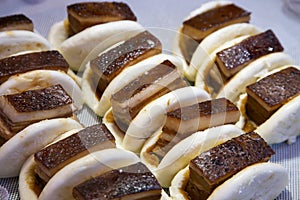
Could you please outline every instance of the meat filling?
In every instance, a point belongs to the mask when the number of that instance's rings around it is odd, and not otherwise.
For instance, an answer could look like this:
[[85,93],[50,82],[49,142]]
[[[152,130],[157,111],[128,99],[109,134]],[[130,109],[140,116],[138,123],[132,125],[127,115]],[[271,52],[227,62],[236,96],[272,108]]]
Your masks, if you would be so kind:
[[143,163],[137,163],[132,165],[118,169],[115,169],[105,173],[97,177],[93,178],[78,185],[73,188],[73,197],[77,200],[86,200],[97,199],[102,200],[113,199],[136,200],[159,200],[161,197],[161,191],[162,189],[154,175],[150,171]]
[[[224,98],[220,98],[203,102],[189,106],[177,109],[173,111],[167,113],[167,119],[162,132],[158,140],[149,150],[149,158],[154,159],[156,166],[160,160],[161,160],[170,149],[180,141],[194,133],[198,131],[204,130],[208,128],[226,124],[236,123],[239,119],[240,113],[237,107],[233,103],[228,100]],[[154,157],[158,157],[155,160]]]
[[40,52],[25,54],[17,56],[14,56],[6,58],[0,60],[0,84],[7,80],[9,77],[15,75],[23,73],[30,71],[41,69],[52,70],[58,70],[66,72],[68,71],[69,66],[68,64],[62,55],[57,51],[43,51],[45,52]]
[[45,119],[48,119],[60,117],[68,117],[72,116],[76,109],[73,105],[72,99],[59,84],[45,88],[36,90],[31,90],[20,93],[0,96],[0,133],[3,138],[8,139],[24,128],[32,123]]
[[26,16],[23,14],[15,14],[17,15],[13,15],[2,17],[0,19],[0,31],[7,31],[18,30],[22,30],[33,31],[33,27],[34,27],[31,19],[30,19]]
[[197,199],[198,200],[205,200],[211,194],[214,189],[236,173],[250,165],[261,162],[267,162],[274,153],[271,147],[257,134],[253,132],[250,132],[230,140],[207,151],[202,153],[190,162],[189,168],[190,174],[186,188],[191,200]]
[[102,54],[98,57],[96,59],[92,60],[90,64],[91,68],[95,73],[95,77],[91,79],[95,80],[93,81],[98,80],[97,89],[98,93],[102,94],[108,85],[113,79],[115,77],[123,70],[127,67],[132,65],[142,60],[154,55],[161,53],[162,47],[160,41],[150,33],[147,31],[143,31],[145,32],[140,33],[121,44],[110,50]]
[[220,6],[214,9],[209,10],[183,22],[182,33],[184,36],[180,42],[180,46],[182,51],[185,56],[186,60],[190,60],[193,53],[197,46],[196,43],[200,41],[213,32],[219,29],[232,24],[239,23],[248,23],[250,20],[250,13],[239,7],[233,4],[228,5]]
[[36,170],[35,170],[37,174],[43,181],[48,182],[49,180],[55,173],[68,164],[92,152],[108,148],[115,148],[115,140],[113,136],[104,124],[98,124],[86,128],[76,133],[45,148],[35,153],[34,157],[37,164]]
[[246,105],[246,112],[248,117],[258,125],[262,124],[264,122],[275,112],[283,105],[291,99],[300,94],[300,71],[293,67],[289,67],[276,73],[270,75],[253,84],[247,86],[246,90],[248,97]]
[[124,3],[120,2],[86,2],[82,3],[78,3],[67,6],[68,19],[70,23],[70,27],[75,34],[85,29],[94,25],[101,24],[114,21],[124,20],[128,20],[137,21],[136,17],[128,5]]

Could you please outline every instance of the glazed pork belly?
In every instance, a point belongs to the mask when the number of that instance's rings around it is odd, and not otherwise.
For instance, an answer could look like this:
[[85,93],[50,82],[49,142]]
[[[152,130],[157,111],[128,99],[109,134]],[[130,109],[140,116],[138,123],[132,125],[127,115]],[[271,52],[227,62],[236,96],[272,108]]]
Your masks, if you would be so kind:
[[215,64],[212,69],[205,74],[206,80],[209,90],[213,94],[217,94],[220,90],[230,79],[232,77],[252,62],[262,57],[272,53],[278,52],[282,52],[284,49],[280,43],[278,39],[271,29],[264,32],[247,38],[243,40],[239,43],[216,53],[216,57]]
[[126,85],[116,93],[112,95],[111,101],[112,105],[112,110],[115,121],[118,126],[122,131],[126,132],[129,125],[132,120],[145,105],[157,98],[173,90],[183,87],[187,86],[187,84],[182,78],[175,65],[166,59],[165,61],[139,76]]
[[224,98],[209,100],[192,105],[176,109],[176,110],[168,112],[166,121],[159,139],[154,145],[149,152],[152,156],[151,157],[155,155],[158,159],[162,159],[169,150],[176,144],[180,141],[194,133],[198,131],[204,130],[208,128],[222,125],[227,124],[234,124],[239,120],[240,114],[239,110],[233,103],[228,100]]
[[185,58],[188,62],[190,60],[194,51],[197,47],[198,43],[200,42],[207,36],[213,32],[226,26],[237,23],[248,23],[250,20],[250,15],[251,13],[233,4],[228,5],[220,6],[195,16],[183,22],[182,34],[183,34],[182,40],[180,43],[180,47]]
[[20,93],[0,96],[0,134],[3,138],[8,139],[27,126],[31,124],[41,120],[62,117],[71,117],[76,110],[76,108],[74,107],[72,98],[68,95],[61,85],[55,85],[43,89],[31,90]]
[[23,14],[15,14],[17,15],[13,15],[2,17],[0,19],[0,31],[7,31],[18,30],[22,30],[33,31],[33,27],[34,27],[31,19],[30,19],[26,16]]
[[276,52],[280,52],[284,50],[275,34],[274,34],[272,30],[268,30],[264,32],[257,35],[252,36],[233,46],[225,49],[217,53],[216,63],[221,72],[223,76],[227,79],[234,75],[248,64],[256,59],[268,54]]
[[15,56],[5,58],[0,60],[0,84],[7,80],[9,77],[15,75],[23,73],[30,71],[41,69],[52,70],[58,70],[66,72],[68,71],[69,66],[68,64],[62,55],[57,51],[53,50],[54,51],[45,51],[41,52],[31,53]]
[[37,165],[35,171],[39,178],[45,182],[48,182],[49,180],[55,173],[68,164],[92,152],[108,148],[115,148],[115,141],[114,137],[104,124],[97,124],[81,130],[78,132],[68,137],[50,145],[41,150],[34,154],[34,158]]
[[161,191],[162,189],[154,175],[150,171],[144,164],[138,162],[138,163],[121,168],[112,170],[101,175],[84,182],[78,185],[73,188],[73,197],[77,200],[90,200],[94,199],[103,200],[113,200],[117,199],[132,200],[159,200],[161,197]]
[[300,71],[292,66],[275,73],[268,76],[251,85],[247,86],[246,91],[248,96],[247,100],[246,107],[247,116],[254,122],[258,125],[262,124],[264,122],[283,105],[296,96],[300,94]]
[[83,3],[78,3],[67,6],[68,19],[72,30],[75,34],[85,29],[94,25],[101,24],[114,21],[123,20],[128,20],[137,21],[136,17],[128,5],[124,3],[120,2],[81,2]]
[[187,191],[191,200],[205,200],[211,194],[214,189],[228,179],[241,170],[253,164],[263,162],[267,162],[274,153],[272,149],[259,135],[254,132],[243,134],[211,149],[202,153],[191,161],[189,165],[190,174],[188,182],[185,190]]
[[91,69],[95,72],[95,76],[91,78],[98,81],[93,81],[92,85],[97,84],[97,90],[100,96],[104,91],[108,85],[121,71],[127,67],[139,62],[142,60],[157,54],[161,53],[162,49],[161,43],[157,38],[147,31],[143,31],[145,32],[140,33],[114,48],[109,50],[90,62]]

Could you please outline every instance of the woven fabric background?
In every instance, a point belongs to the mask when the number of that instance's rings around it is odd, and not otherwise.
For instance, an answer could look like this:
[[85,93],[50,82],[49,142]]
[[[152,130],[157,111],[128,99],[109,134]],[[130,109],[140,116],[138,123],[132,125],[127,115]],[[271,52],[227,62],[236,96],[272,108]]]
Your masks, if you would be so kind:
[[[287,4],[290,0],[268,0],[260,1],[238,0],[231,0],[236,4],[252,12],[251,23],[256,25],[264,30],[272,29],[278,37],[285,49],[285,52],[293,57],[297,65],[300,65],[300,13],[298,15],[288,9]],[[172,31],[176,31],[181,24],[184,18],[193,10],[197,8],[206,1],[202,0],[150,0],[146,1],[128,0],[123,1],[128,3],[138,18],[138,21],[146,28],[158,30],[159,29],[166,29]],[[39,3],[29,3],[23,0],[0,0],[0,16],[20,13],[24,13],[33,20],[36,30],[46,37],[51,25],[66,18],[66,6],[74,2],[81,2],[87,0],[70,0],[66,1],[58,0],[34,0]],[[279,163],[288,169],[290,182],[286,189],[281,194],[277,199],[284,200],[300,200],[300,137],[298,137],[296,143],[290,145],[283,143],[272,146],[276,153],[272,158],[271,162]],[[6,188],[9,192],[9,200],[19,199],[18,192],[18,178],[9,178],[7,179],[0,179],[0,185]],[[84,125],[90,125],[99,122],[99,118],[94,115],[89,109],[85,108],[78,113],[78,117]],[[164,47],[167,52],[168,47]]]

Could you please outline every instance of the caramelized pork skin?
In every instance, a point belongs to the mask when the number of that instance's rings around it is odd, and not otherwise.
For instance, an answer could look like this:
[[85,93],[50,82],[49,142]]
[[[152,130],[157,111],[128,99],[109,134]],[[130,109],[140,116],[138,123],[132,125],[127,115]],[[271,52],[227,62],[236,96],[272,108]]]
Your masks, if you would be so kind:
[[248,23],[250,20],[250,15],[251,13],[233,4],[221,6],[207,11],[189,19],[183,22],[182,34],[183,34],[182,38],[180,42],[180,47],[184,56],[188,62],[191,58],[197,46],[197,43],[199,43],[207,36],[213,32],[217,30],[232,24],[239,23]]
[[246,167],[256,163],[263,162],[267,162],[274,153],[272,149],[258,134],[254,132],[243,134],[211,149],[207,151],[202,153],[190,162],[189,168],[190,172],[189,180],[187,184],[186,189],[191,199],[203,200],[207,198],[215,188],[221,184],[235,174]]
[[115,147],[115,139],[111,133],[104,124],[97,124],[86,128],[68,137],[53,144],[48,146],[34,154],[35,162],[37,163],[36,172],[41,179],[46,182],[59,170],[68,164],[88,154],[93,151],[98,150]]
[[284,50],[278,39],[271,29],[257,35],[252,36],[233,46],[225,49],[219,52],[217,52],[216,63],[223,76],[227,79],[234,75],[248,64],[253,61],[265,55],[276,52],[281,52]]
[[108,85],[113,79],[115,77],[123,70],[127,67],[132,65],[151,56],[161,53],[162,47],[160,41],[153,35],[147,31],[143,31],[145,32],[140,33],[121,44],[110,50],[102,54],[98,57],[91,61],[90,65],[92,70],[95,72],[94,80],[98,80],[98,83],[91,83],[97,85],[97,90],[101,95]]
[[161,198],[161,187],[155,177],[143,163],[137,163],[132,165],[118,169],[113,170],[105,173],[104,174],[84,182],[73,188],[73,195],[75,199],[80,200],[89,200],[93,199],[106,200],[120,199],[129,200],[157,200]]
[[227,124],[234,124],[239,120],[240,114],[239,110],[233,103],[228,100],[224,98],[216,99],[202,102],[189,106],[184,107],[168,112],[166,122],[162,130],[163,131],[157,141],[149,150],[150,157],[154,158],[156,157],[158,158],[154,160],[161,160],[170,149],[180,141],[194,133],[198,131],[204,130],[208,128],[222,125]]
[[71,28],[74,33],[77,33],[85,29],[94,25],[101,24],[114,21],[124,20],[128,20],[137,21],[136,17],[128,5],[124,3],[120,2],[83,2],[81,3],[77,3],[67,6],[68,19],[70,23]]
[[41,69],[52,70],[58,70],[66,72],[68,71],[69,65],[64,58],[58,51],[53,50],[51,51],[47,51],[31,53],[15,56],[13,56],[6,58],[0,60],[0,83],[2,83],[8,79],[11,76],[23,73],[30,71]]
[[71,117],[76,110],[73,104],[73,100],[65,91],[60,85],[55,85],[49,87],[35,90],[31,90],[20,93],[0,96],[0,134],[3,138],[8,139],[15,135],[19,131],[31,124],[44,119],[49,119],[61,117]]
[[300,94],[300,70],[293,67],[289,67],[266,77],[253,84],[247,86],[246,91],[248,95],[246,106],[247,116],[258,125],[262,124],[264,122],[283,105],[296,96]]
[[15,14],[17,15],[13,15],[2,17],[0,19],[0,32],[3,31],[21,30],[33,31],[33,27],[34,28],[32,20],[23,14]]

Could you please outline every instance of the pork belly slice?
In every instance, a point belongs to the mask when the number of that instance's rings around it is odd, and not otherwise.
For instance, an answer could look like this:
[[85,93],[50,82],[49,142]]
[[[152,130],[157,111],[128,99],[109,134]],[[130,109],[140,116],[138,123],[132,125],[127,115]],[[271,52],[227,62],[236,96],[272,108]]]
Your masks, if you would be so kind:
[[0,133],[2,137],[8,139],[21,130],[32,123],[45,119],[48,119],[62,117],[71,117],[76,110],[73,104],[72,98],[68,95],[61,85],[55,85],[43,89],[31,90],[20,93],[0,96]]
[[138,163],[121,168],[112,170],[101,175],[84,182],[78,185],[73,188],[73,197],[77,200],[89,200],[93,199],[104,200],[113,200],[117,199],[132,200],[157,200],[161,198],[161,191],[162,189],[154,175],[150,171],[145,165],[139,162]]
[[141,75],[126,85],[116,93],[112,95],[111,101],[112,105],[112,110],[115,121],[118,126],[122,131],[126,132],[129,125],[132,120],[138,113],[143,107],[153,100],[173,90],[183,87],[187,86],[187,83],[182,79],[180,74],[177,70],[175,65],[168,60],[165,61]]
[[246,106],[246,112],[248,117],[258,125],[262,124],[264,122],[283,105],[291,99],[300,94],[300,70],[293,67],[289,67],[280,71],[270,75],[251,85],[247,86],[246,91],[248,96]]
[[219,29],[232,24],[239,23],[248,23],[250,20],[250,15],[251,13],[233,4],[221,6],[207,11],[189,19],[183,22],[182,34],[183,34],[180,44],[180,47],[184,56],[185,56],[186,60],[190,60],[192,55],[195,50],[197,46],[195,43],[199,43],[207,36],[213,32]]
[[124,20],[129,20],[136,21],[137,19],[133,12],[127,4],[120,2],[84,2],[80,3],[77,3],[67,6],[68,19],[70,23],[71,28],[75,34],[85,29],[94,25],[115,21]]
[[53,144],[48,146],[34,154],[34,158],[37,165],[36,170],[35,170],[37,174],[43,181],[48,182],[49,180],[55,173],[68,164],[90,153],[90,152],[104,149],[109,148],[115,148],[115,139],[114,137],[104,124],[97,124],[86,128],[68,137]]
[[226,124],[234,124],[239,120],[240,114],[239,110],[233,103],[228,100],[224,98],[209,100],[192,105],[176,109],[176,110],[168,112],[166,122],[163,128],[163,131],[155,145],[151,149],[150,153],[152,156],[156,155],[158,160],[161,160],[170,149],[176,144],[180,141],[194,133],[198,131],[204,130],[208,128]]
[[5,58],[0,60],[0,84],[7,80],[9,77],[15,75],[23,73],[30,71],[41,69],[54,70],[60,70],[66,72],[67,72],[69,66],[68,64],[62,55],[57,51],[53,50],[54,51],[47,51],[31,53]]
[[267,162],[274,153],[271,147],[255,132],[250,132],[237,137],[230,140],[207,151],[202,153],[191,161],[189,165],[190,174],[186,189],[191,199],[192,200],[204,200],[211,194],[214,189],[239,171],[253,164],[263,162]]
[[227,79],[234,75],[248,64],[253,61],[265,55],[276,52],[280,52],[284,50],[278,39],[271,29],[257,35],[252,36],[233,46],[225,49],[221,51],[216,54],[216,63],[218,67],[222,73],[225,77]]
[[129,66],[139,62],[142,60],[154,55],[161,53],[162,49],[161,43],[157,38],[147,31],[143,31],[145,32],[140,33],[121,44],[110,50],[102,54],[98,57],[96,59],[92,60],[90,64],[91,68],[97,75],[96,79],[98,78],[98,90],[101,94],[111,81],[115,77],[124,69]]
[[0,31],[4,31],[19,30],[24,30],[33,31],[33,21],[23,14],[17,14],[15,15],[5,16],[0,18]]

